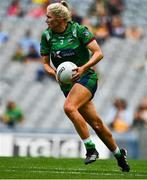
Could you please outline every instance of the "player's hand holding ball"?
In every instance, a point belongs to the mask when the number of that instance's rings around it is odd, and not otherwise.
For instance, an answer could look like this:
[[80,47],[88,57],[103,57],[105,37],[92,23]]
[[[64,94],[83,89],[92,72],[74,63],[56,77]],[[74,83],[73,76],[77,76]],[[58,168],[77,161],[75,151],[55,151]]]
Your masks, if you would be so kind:
[[78,80],[85,71],[82,65],[81,67],[77,67],[76,69],[76,73],[73,75],[72,80],[74,82]]

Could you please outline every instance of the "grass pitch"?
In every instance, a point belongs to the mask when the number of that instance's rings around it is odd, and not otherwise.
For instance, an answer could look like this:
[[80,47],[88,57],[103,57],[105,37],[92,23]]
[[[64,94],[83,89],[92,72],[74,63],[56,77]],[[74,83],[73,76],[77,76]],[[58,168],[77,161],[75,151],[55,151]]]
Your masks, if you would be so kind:
[[0,179],[147,179],[147,161],[143,160],[129,160],[129,163],[131,167],[131,171],[128,173],[124,173],[120,171],[117,165],[115,160],[98,160],[94,163],[89,165],[84,165],[83,163],[83,159],[72,159],[62,158],[58,159],[52,158],[42,158],[20,157],[0,157]]

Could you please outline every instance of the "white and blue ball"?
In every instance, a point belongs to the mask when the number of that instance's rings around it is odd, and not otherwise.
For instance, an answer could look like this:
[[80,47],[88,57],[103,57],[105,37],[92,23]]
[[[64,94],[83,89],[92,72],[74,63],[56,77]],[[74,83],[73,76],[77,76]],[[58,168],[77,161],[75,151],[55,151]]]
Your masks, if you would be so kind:
[[61,63],[57,68],[57,76],[60,82],[67,84],[73,83],[72,82],[71,80],[73,76],[76,72],[77,71],[72,71],[77,68],[77,65],[69,61],[68,61]]

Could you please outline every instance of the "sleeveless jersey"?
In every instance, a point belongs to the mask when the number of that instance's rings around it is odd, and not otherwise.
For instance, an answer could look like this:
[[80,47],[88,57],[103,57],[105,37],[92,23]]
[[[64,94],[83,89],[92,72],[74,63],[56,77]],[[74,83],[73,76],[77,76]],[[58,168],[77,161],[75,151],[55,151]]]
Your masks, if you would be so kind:
[[91,42],[94,38],[94,35],[88,29],[88,28],[75,22],[71,21],[72,22],[68,22],[68,25],[66,30],[62,33],[57,33],[53,32],[50,28],[47,28],[42,34],[41,41],[41,45],[40,52],[42,56],[45,55],[49,55],[54,66],[57,68],[59,64],[66,61],[70,61],[76,64],[77,66],[81,66],[85,64],[89,60],[90,56],[89,50],[86,47],[87,44]]

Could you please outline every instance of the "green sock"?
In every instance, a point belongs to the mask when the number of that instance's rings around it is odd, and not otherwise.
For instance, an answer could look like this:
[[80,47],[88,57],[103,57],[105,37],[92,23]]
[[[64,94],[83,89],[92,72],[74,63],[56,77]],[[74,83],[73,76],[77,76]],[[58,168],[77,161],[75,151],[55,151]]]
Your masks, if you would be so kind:
[[90,140],[88,142],[84,142],[84,146],[85,144],[86,149],[94,149],[95,148],[95,144]]
[[119,148],[117,147],[115,151],[114,150],[113,155],[117,158],[121,156],[121,152]]

